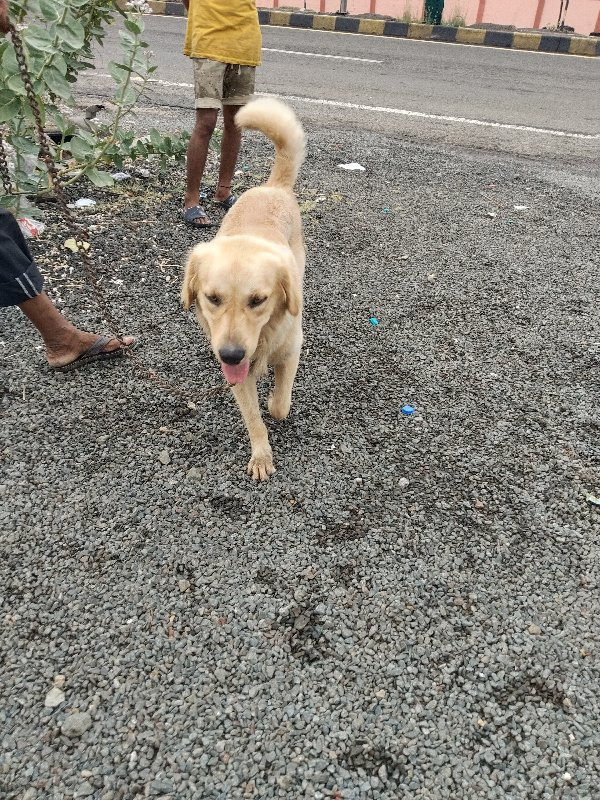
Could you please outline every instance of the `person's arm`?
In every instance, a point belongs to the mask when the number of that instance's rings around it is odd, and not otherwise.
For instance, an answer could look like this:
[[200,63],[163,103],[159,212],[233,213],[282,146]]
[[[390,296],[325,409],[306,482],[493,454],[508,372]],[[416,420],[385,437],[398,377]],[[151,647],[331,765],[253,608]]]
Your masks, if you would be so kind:
[[8,4],[6,0],[0,0],[0,33],[5,34],[9,31]]

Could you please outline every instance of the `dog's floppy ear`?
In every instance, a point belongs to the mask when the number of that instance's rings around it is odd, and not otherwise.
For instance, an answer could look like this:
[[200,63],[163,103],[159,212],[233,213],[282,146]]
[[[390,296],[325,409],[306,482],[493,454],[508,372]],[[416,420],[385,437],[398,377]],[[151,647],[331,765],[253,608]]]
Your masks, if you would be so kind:
[[286,307],[289,313],[293,316],[297,316],[300,312],[302,305],[302,292],[300,283],[295,274],[295,264],[291,255],[288,255],[281,265],[280,278],[280,283],[285,296]]
[[195,246],[189,254],[185,269],[181,292],[181,301],[185,311],[189,309],[195,301],[199,291],[200,270],[205,252],[206,244],[200,244]]

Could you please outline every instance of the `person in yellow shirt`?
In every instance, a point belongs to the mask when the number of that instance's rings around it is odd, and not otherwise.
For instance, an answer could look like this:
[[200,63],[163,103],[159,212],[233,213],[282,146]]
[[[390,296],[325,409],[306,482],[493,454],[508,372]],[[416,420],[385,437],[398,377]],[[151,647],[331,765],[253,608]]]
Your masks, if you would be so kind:
[[193,59],[196,118],[187,153],[187,181],[183,215],[185,222],[196,227],[213,227],[212,223],[200,202],[200,188],[211,138],[219,111],[222,107],[224,125],[218,183],[214,195],[214,203],[227,211],[237,199],[230,190],[241,141],[241,133],[234,123],[236,112],[251,99],[254,93],[255,69],[260,63],[262,41],[255,0],[182,0],[188,13],[184,49],[184,54]]

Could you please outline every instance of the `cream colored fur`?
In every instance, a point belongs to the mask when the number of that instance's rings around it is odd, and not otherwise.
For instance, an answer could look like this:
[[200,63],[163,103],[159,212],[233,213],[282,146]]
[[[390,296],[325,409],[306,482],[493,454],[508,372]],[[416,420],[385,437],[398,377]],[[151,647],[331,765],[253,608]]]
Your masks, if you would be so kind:
[[297,370],[302,342],[302,289],[305,261],[305,251],[300,212],[293,191],[293,185],[304,158],[306,137],[293,111],[278,100],[262,98],[245,105],[235,117],[240,128],[259,130],[275,144],[275,158],[271,174],[265,185],[251,189],[242,194],[225,218],[215,238],[210,242],[197,245],[188,256],[181,295],[185,309],[194,304],[198,320],[209,339],[217,360],[223,347],[242,347],[251,365],[248,377],[232,388],[249,434],[251,451],[248,473],[256,480],[266,480],[274,471],[272,453],[266,428],[260,414],[255,378],[267,372],[269,364],[274,367],[274,387],[268,402],[269,413],[276,419],[285,419],[290,409],[293,383]]

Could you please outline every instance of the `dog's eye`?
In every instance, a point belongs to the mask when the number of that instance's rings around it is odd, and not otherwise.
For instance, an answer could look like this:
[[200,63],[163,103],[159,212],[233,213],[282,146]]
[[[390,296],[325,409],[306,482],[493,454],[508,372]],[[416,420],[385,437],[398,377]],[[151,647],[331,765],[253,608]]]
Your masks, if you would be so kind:
[[248,303],[249,307],[253,309],[258,307],[265,303],[268,298],[265,297],[252,296]]
[[211,305],[218,306],[220,305],[222,301],[221,299],[218,295],[214,294],[209,294],[211,295],[206,295],[206,298]]

